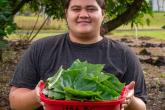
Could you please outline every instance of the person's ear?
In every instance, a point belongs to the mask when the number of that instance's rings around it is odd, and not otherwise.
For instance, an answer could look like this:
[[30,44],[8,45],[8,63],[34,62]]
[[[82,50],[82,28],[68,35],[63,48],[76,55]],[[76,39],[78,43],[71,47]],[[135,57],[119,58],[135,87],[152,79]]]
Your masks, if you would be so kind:
[[65,9],[64,13],[65,17],[64,15],[65,19],[67,19],[67,9]]
[[105,15],[105,11],[103,9],[102,11],[102,23],[104,21]]
[[64,14],[65,19],[66,23],[66,24],[69,30],[68,24],[68,21],[67,20],[68,14],[67,9],[65,9]]
[[104,17],[105,13],[105,10],[102,10],[102,14]]
[[102,23],[104,21],[105,15],[105,10],[102,10],[102,20],[103,18]]

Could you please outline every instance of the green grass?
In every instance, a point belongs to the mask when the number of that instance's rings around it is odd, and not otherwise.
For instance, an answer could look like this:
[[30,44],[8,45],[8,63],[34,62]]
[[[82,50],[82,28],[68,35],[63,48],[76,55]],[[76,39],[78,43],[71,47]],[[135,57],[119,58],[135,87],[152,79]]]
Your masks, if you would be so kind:
[[[15,33],[11,35],[9,35],[7,39],[10,40],[27,39],[26,38],[30,35],[27,35],[27,33],[31,33],[31,30],[17,30],[16,33]],[[43,38],[44,37],[51,36],[63,33],[67,32],[64,30],[42,30],[38,33],[40,34],[37,34],[36,39]],[[32,35],[32,36],[35,35],[36,31],[34,31]]]
[[[17,25],[18,28],[24,30],[29,30],[33,29],[35,23],[37,19],[37,16],[15,16],[14,21]],[[50,21],[46,22],[43,28],[44,29],[48,30],[47,29],[62,30],[66,30],[67,26],[66,28],[66,24],[65,20],[53,20],[51,19]],[[40,27],[44,21],[46,19],[43,17],[39,17],[38,24],[37,22],[36,29],[40,28]]]
[[[144,36],[148,37],[152,37],[152,38],[165,40],[165,31],[139,31],[137,34],[139,38],[141,36],[146,37]],[[110,33],[114,35],[113,36],[125,37],[130,36],[134,37],[135,36],[135,32],[134,31],[130,31],[124,32],[126,31],[114,31]],[[64,31],[55,31],[57,32],[44,33],[40,33],[36,36],[36,40],[37,39],[49,36],[55,35],[66,32]],[[22,39],[20,38],[24,39],[24,36],[26,35],[22,34],[17,35],[19,34],[13,34],[11,35],[10,35],[8,39],[11,40]]]
[[160,13],[154,13],[153,19],[152,17],[151,20],[151,26],[153,27],[157,27],[161,26],[161,28],[164,24],[165,26],[165,12],[163,13],[164,12]]
[[[26,35],[24,34],[18,34],[20,35],[16,34],[13,34],[9,36],[8,39],[9,40],[15,40],[22,39],[26,39]],[[40,33],[34,38],[37,39],[38,39],[46,37],[56,35],[61,33]],[[33,33],[32,35],[34,35]]]
[[[150,25],[147,25],[145,21],[143,26],[139,25],[138,28],[141,29],[161,29],[163,25],[164,27],[165,23],[165,13],[162,12],[156,13],[157,12],[153,13],[153,17],[152,17],[148,15],[145,16],[143,20],[144,22],[145,20],[145,19],[149,18],[150,20]],[[131,25],[129,23],[128,25],[124,25],[119,27],[118,29],[131,29]]]
[[[40,38],[65,32],[67,29],[66,23],[65,20],[51,20],[51,22],[46,23],[41,31],[41,33],[37,35],[37,38]],[[15,16],[15,19],[14,19],[17,24],[17,26],[22,30],[18,30],[16,31],[20,32],[24,31],[25,33],[27,32],[31,32],[27,30],[31,30],[33,27],[37,18],[36,16],[27,16],[29,17],[21,16]],[[155,16],[151,17],[147,15],[143,19],[150,18],[151,23],[150,26],[145,25],[143,26],[139,26],[138,29],[162,29],[161,27],[165,25],[165,13],[154,13],[154,15]],[[161,39],[165,40],[165,31],[138,31],[138,36],[149,36],[154,38]],[[128,32],[122,31],[117,31],[120,30],[131,29],[131,28],[130,24],[129,24],[125,26],[121,26],[114,31],[110,33],[112,33],[116,36],[135,36],[135,32],[133,31],[126,31]],[[15,34],[11,34],[13,35],[9,36],[9,39],[17,39],[23,36],[24,35]],[[44,18],[40,16],[39,21],[36,27],[38,29],[44,20]]]
[[[152,17],[148,15],[147,14],[144,18],[144,22],[146,18],[149,18],[151,22],[149,26],[144,23],[144,26],[140,26],[137,28],[142,29],[161,29],[161,27],[165,25],[165,13],[161,12],[162,13],[157,13],[155,12]],[[15,16],[15,19],[14,20],[17,25],[20,29],[27,30],[28,30],[32,29],[34,25],[37,18],[37,16]],[[47,29],[62,30],[66,30],[67,28],[65,20],[51,20],[51,22],[47,22],[44,26],[43,29]],[[43,17],[39,17],[39,21],[36,28],[39,28],[42,23],[43,23],[45,18]],[[131,27],[129,23],[128,25],[121,26],[117,29],[130,29]]]
[[[153,38],[165,40],[165,31],[138,31],[137,34],[139,36],[143,36],[146,37],[144,36],[148,37],[152,37]],[[126,31],[128,32],[121,31],[123,32],[118,31],[114,31],[111,33],[115,36],[123,36],[121,37],[126,36],[136,36],[136,35],[135,31]]]

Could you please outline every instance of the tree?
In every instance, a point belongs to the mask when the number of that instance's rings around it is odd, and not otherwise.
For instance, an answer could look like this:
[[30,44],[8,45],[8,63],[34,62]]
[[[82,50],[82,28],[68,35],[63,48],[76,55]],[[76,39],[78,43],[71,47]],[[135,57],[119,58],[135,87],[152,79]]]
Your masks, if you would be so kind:
[[[107,7],[106,8],[106,14],[108,19],[105,22],[103,26],[104,34],[111,31],[115,29],[123,24],[127,24],[128,22],[132,22],[132,24],[137,24],[135,25],[142,24],[141,19],[142,17],[143,19],[144,14],[148,14],[152,15],[152,13],[151,8],[149,4],[149,0],[106,0]],[[57,1],[51,0],[44,0],[40,1],[32,1],[31,4],[32,4],[31,6],[36,8],[37,9],[36,7],[43,6],[41,7],[45,7],[45,13],[54,18],[55,19],[59,19],[64,18],[64,10],[62,6],[64,6],[64,0]],[[147,22],[150,20],[146,19]]]
[[[8,36],[7,35],[12,33],[15,29],[15,25],[13,22],[13,18],[16,13],[21,10],[21,9],[25,4],[29,4],[33,10],[37,12],[38,11],[42,9],[44,9],[44,11],[48,16],[53,18],[54,19],[63,19],[64,17],[64,0],[0,0],[0,45],[4,45],[2,46],[0,46],[0,61],[2,61],[2,47],[5,47],[6,42],[4,42],[4,38]],[[123,24],[126,24],[130,22],[132,23],[132,27],[135,23],[135,25],[142,24],[141,19],[144,15],[145,14],[152,14],[151,9],[149,4],[149,0],[106,0],[107,7],[106,8],[106,14],[107,16],[105,22],[104,20],[103,29],[102,27],[103,33],[101,34],[106,34],[106,33],[111,31],[115,29]]]
[[7,45],[7,41],[3,38],[5,37],[9,34],[11,34],[15,29],[15,24],[13,23],[12,8],[8,1],[4,0],[1,0],[0,3],[0,61],[2,61],[2,49],[6,47]]

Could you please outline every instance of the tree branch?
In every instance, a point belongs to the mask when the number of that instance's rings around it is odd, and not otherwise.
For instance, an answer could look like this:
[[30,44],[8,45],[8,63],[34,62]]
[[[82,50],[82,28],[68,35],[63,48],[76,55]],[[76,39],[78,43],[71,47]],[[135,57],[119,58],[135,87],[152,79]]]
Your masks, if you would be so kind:
[[47,21],[49,17],[48,15],[47,17],[40,27],[37,31],[33,37],[32,35],[32,37],[29,41],[29,42],[33,42],[31,41],[36,37],[43,27]]
[[145,1],[143,0],[134,0],[134,1],[130,6],[124,13],[120,15],[115,19],[109,21],[104,24],[103,23],[103,27],[102,32],[103,30],[102,34],[105,34],[109,32],[122,25],[123,24],[124,24],[131,20],[133,16],[135,16],[137,14],[141,7],[143,2]]

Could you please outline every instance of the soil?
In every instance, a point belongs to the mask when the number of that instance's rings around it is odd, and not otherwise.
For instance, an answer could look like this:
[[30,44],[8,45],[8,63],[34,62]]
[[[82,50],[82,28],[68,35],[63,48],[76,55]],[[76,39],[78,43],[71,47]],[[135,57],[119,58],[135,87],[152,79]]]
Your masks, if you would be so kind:
[[[127,38],[122,38],[114,36],[111,36],[112,39],[121,41],[121,42],[125,43],[131,47],[135,52],[139,58],[141,62],[145,77],[147,86],[148,97],[147,110],[165,110],[165,41],[160,40],[152,39],[149,37],[140,37],[137,39],[131,36],[127,36]],[[20,48],[20,46],[19,42],[15,43],[13,43],[12,48],[9,49],[5,51],[4,55],[4,59],[3,63],[0,63],[0,110],[10,110],[8,98],[9,91],[10,87],[9,86],[9,82],[11,79],[13,75],[16,66],[20,58],[27,46],[21,46],[24,48]]]

